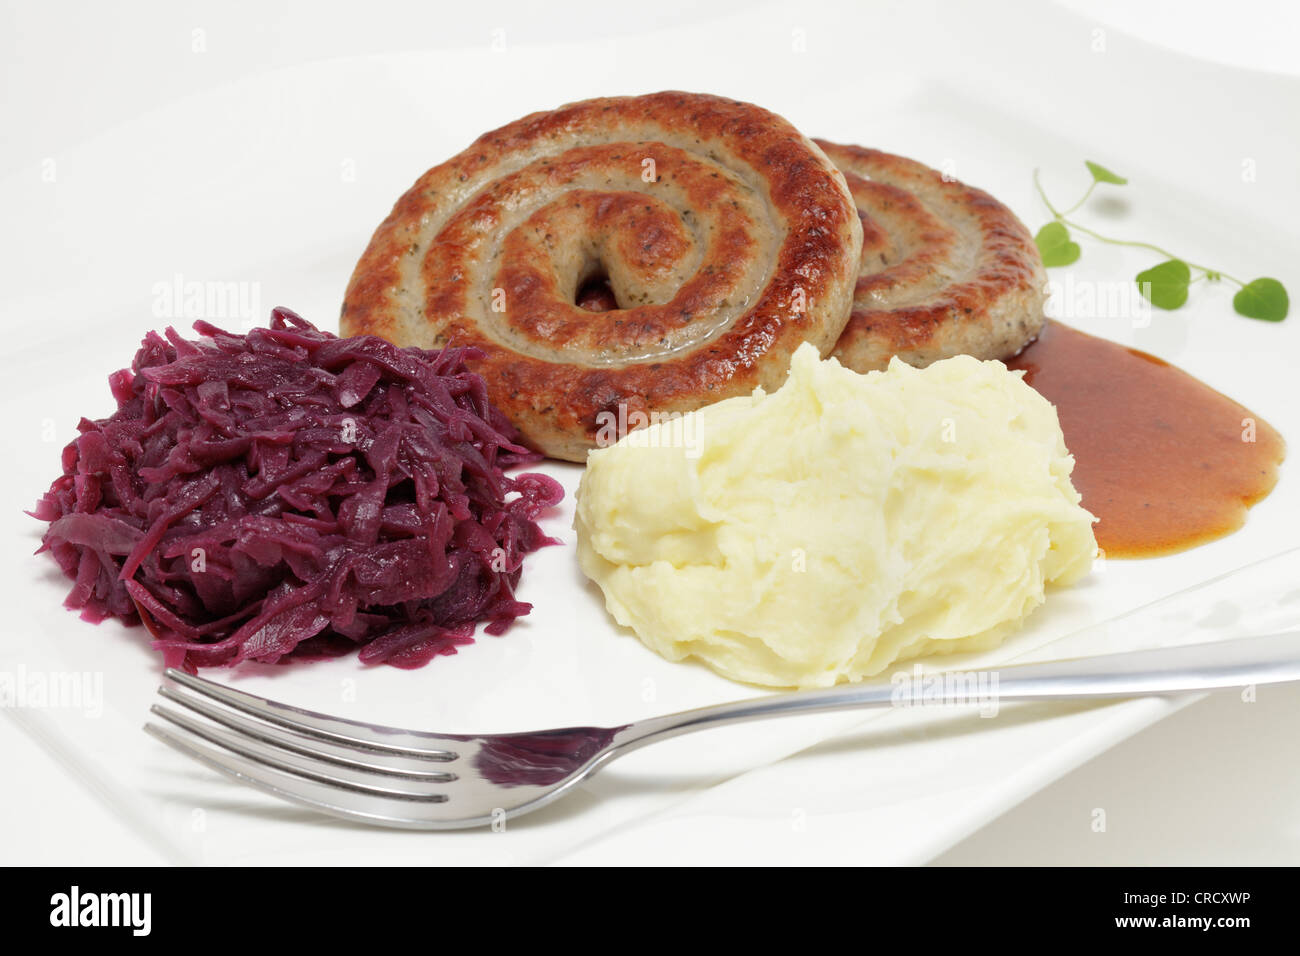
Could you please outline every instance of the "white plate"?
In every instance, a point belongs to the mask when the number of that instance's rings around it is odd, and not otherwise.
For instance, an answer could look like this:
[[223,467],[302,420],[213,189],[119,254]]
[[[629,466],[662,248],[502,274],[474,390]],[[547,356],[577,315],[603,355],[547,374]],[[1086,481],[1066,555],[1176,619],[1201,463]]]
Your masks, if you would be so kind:
[[[30,558],[40,527],[13,509],[30,506],[53,478],[78,416],[110,411],[106,375],[127,363],[146,328],[190,319],[164,300],[175,282],[233,283],[255,314],[234,307],[206,318],[238,328],[284,303],[331,330],[349,270],[377,222],[416,175],[484,130],[531,110],[586,96],[672,87],[729,92],[780,111],[812,135],[896,149],[998,194],[1035,229],[1044,219],[1029,182],[1038,165],[1053,196],[1067,202],[1085,184],[1084,157],[1128,174],[1127,208],[1084,212],[1105,230],[1155,239],[1228,272],[1277,276],[1297,290],[1289,231],[1300,209],[1288,178],[1297,133],[1286,124],[1266,128],[1214,103],[1251,103],[1280,116],[1295,115],[1294,81],[1216,69],[1112,35],[1098,52],[1092,25],[1059,11],[1023,10],[1012,32],[954,7],[936,34],[924,12],[890,8],[871,17],[801,5],[715,18],[706,25],[584,41],[475,49],[328,61],[266,74],[170,105],[56,157],[52,183],[35,167],[0,184],[8,225],[0,252],[12,275],[4,290],[6,389],[2,405],[13,462],[3,474],[10,546],[0,551],[9,610],[0,663],[9,672],[102,674],[102,714],[50,707],[9,712],[140,837],[174,860],[213,862],[923,862],[1054,778],[1180,705],[1162,701],[1006,710],[992,721],[919,711],[784,720],[687,737],[628,756],[568,800],[495,833],[408,834],[345,826],[275,802],[188,763],[140,732],[160,667],[138,630],[84,624],[59,606],[67,585],[50,562]],[[516,629],[413,672],[361,668],[354,659],[213,675],[256,693],[366,720],[450,731],[500,731],[579,723],[610,723],[755,693],[698,667],[666,664],[613,626],[574,566],[569,521],[577,468],[549,465],[571,496],[547,527],[566,541],[529,559],[520,596],[537,607]],[[1282,482],[1237,535],[1160,561],[1113,562],[1084,585],[1057,594],[1005,648],[961,666],[1028,656],[1071,633],[1070,653],[1090,653],[1246,632],[1260,620],[1241,588],[1265,586],[1248,573],[1151,614],[1142,627],[1084,628],[1292,546],[1300,529],[1300,489],[1284,467]],[[1293,381],[1300,317],[1275,326],[1234,316],[1226,289],[1197,288],[1187,309],[1140,330],[1127,320],[1068,315],[1073,325],[1154,351],[1243,402],[1292,437],[1300,433]],[[1072,282],[1123,281],[1153,261],[1144,254],[1087,243]],[[1157,79],[1181,90],[1153,110]],[[890,38],[925,35],[926,49]]]

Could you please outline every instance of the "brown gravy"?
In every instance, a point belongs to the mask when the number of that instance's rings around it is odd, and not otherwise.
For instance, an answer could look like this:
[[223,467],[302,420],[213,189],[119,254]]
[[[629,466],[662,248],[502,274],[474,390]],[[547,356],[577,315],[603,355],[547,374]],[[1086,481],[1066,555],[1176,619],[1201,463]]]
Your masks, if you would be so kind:
[[1275,485],[1286,444],[1276,430],[1242,406],[1159,358],[1078,331],[1049,319],[1038,340],[1006,364],[1025,371],[1025,381],[1056,405],[1067,447],[1076,459],[1073,481],[1085,507],[1099,518],[1094,531],[1105,556],[1142,557],[1183,550],[1237,530],[1244,522],[1247,508],[1267,495]]

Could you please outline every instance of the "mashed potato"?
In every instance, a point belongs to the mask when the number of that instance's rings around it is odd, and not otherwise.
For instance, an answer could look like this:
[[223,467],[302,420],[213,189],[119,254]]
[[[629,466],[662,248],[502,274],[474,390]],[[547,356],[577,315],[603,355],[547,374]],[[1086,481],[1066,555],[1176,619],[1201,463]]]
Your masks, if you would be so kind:
[[1072,465],[1053,406],[1001,364],[961,356],[918,370],[895,359],[887,371],[858,375],[804,345],[794,355],[788,383],[771,395],[756,391],[632,433],[610,447],[592,451],[579,489],[575,522],[581,568],[603,591],[609,613],[667,659],[697,658],[731,679],[770,686],[819,687],[876,675],[897,660],[995,646],[1044,600],[1045,585],[1070,583],[1088,572],[1095,549],[1092,520],[1070,482]]

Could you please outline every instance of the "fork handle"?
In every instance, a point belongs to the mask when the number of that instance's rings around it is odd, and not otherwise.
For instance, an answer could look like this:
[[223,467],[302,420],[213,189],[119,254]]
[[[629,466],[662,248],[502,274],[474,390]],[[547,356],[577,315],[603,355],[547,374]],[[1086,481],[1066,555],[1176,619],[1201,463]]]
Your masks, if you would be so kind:
[[867,708],[937,705],[976,705],[984,709],[1004,702],[1173,695],[1300,680],[1300,630],[1272,635],[983,670],[922,673],[917,669],[895,672],[889,682],[843,685],[830,688],[759,697],[646,719],[621,728],[613,739],[614,748],[624,751],[662,740],[707,728],[781,716]]

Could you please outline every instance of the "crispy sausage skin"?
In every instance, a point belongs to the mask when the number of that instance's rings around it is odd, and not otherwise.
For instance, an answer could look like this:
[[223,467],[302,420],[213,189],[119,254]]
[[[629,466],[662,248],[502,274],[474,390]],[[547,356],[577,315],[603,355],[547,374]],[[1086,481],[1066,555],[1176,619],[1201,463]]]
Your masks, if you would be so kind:
[[880,151],[816,141],[845,175],[864,225],[861,265],[851,317],[832,354],[848,367],[863,372],[885,368],[893,355],[919,367],[960,353],[984,359],[1005,359],[1015,355],[1037,336],[1043,324],[1046,277],[1037,248],[1028,230],[1009,209],[985,192],[967,186],[913,160]]
[[[380,225],[352,275],[340,318],[344,335],[374,333],[404,346],[472,346],[482,353],[469,364],[487,380],[490,395],[532,446],[552,457],[582,462],[612,419],[635,423],[651,413],[679,412],[783,382],[792,352],[806,340],[828,355],[846,325],[861,263],[862,226],[845,178],[824,153],[783,118],[750,104],[701,94],[666,92],[651,95],[588,100],[533,114],[480,137],[467,150],[423,174]],[[593,279],[606,279],[617,308],[592,312],[575,301]]]

